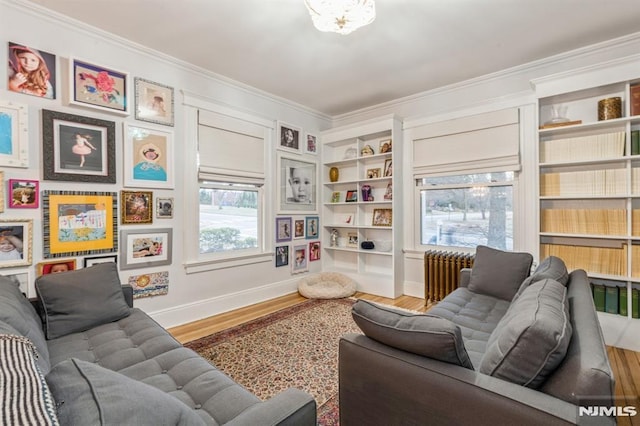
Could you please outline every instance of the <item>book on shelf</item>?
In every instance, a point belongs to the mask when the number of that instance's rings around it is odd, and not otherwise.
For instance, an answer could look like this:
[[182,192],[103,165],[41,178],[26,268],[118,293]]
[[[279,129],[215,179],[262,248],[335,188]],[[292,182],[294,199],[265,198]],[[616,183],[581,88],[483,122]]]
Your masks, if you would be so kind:
[[613,314],[618,314],[619,306],[618,307],[619,301],[619,287],[615,286],[605,286],[605,312]]
[[630,94],[629,98],[630,100],[630,114],[633,116],[640,115],[640,84],[630,85]]
[[632,318],[636,319],[640,318],[639,313],[640,315],[639,308],[639,296],[640,290],[636,289],[638,288],[633,288],[631,298],[632,296],[632,313]]
[[628,293],[626,288],[624,287],[620,287],[619,290],[619,306],[618,313],[623,316],[627,316],[628,314],[628,301],[627,297]]
[[601,312],[605,312],[605,289],[604,285],[598,284],[593,284],[593,297],[596,310]]
[[609,133],[583,136],[560,139],[544,140],[540,142],[540,160],[542,163],[553,162],[590,160],[595,159],[622,157],[624,154],[626,133],[622,131]]
[[631,133],[631,155],[640,155],[640,130],[632,130]]

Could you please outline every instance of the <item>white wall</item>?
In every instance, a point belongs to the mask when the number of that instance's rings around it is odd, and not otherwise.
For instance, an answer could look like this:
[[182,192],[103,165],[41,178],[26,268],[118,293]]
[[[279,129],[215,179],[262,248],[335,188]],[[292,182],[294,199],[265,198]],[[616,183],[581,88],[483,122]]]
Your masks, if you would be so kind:
[[[21,1],[0,0],[0,62],[7,64],[7,42],[24,44],[57,55],[57,100],[49,100],[7,91],[5,82],[0,87],[0,99],[29,105],[29,169],[3,168],[6,180],[13,178],[39,179],[41,190],[58,190],[119,192],[123,188],[122,153],[122,135],[123,123],[149,124],[136,121],[132,115],[125,117],[93,109],[66,105],[67,59],[73,57],[129,73],[133,84],[133,77],[140,77],[173,87],[176,95],[175,127],[157,126],[166,130],[174,130],[176,175],[174,190],[152,190],[154,197],[175,197],[174,219],[155,219],[152,225],[119,225],[120,229],[160,228],[173,227],[173,262],[170,266],[121,271],[119,276],[124,283],[132,275],[168,270],[170,282],[168,295],[135,300],[136,305],[149,313],[164,326],[176,325],[295,291],[297,278],[290,275],[288,267],[276,268],[271,262],[186,275],[183,265],[185,240],[185,210],[190,207],[184,205],[185,191],[197,191],[197,182],[185,182],[184,167],[194,168],[196,164],[185,164],[185,157],[194,158],[181,149],[186,134],[182,91],[199,95],[208,102],[226,107],[270,121],[280,120],[294,124],[308,131],[318,132],[330,126],[329,118],[306,108],[234,82],[92,28],[59,15],[44,14],[38,7]],[[116,125],[117,184],[89,184],[43,180],[41,114],[42,108],[113,121]],[[34,222],[33,247],[33,264],[29,269],[34,277],[37,263],[43,260],[41,209],[6,209],[0,215],[1,219],[33,218]],[[274,211],[267,213],[266,226],[274,224]],[[6,68],[0,74],[0,80],[7,81]],[[320,262],[312,262],[311,271],[319,269]],[[24,268],[0,269],[1,274]],[[84,263],[81,257],[76,257],[79,267]],[[267,172],[273,177],[274,163]],[[132,108],[133,96],[128,100]],[[128,90],[133,95],[133,85]]]

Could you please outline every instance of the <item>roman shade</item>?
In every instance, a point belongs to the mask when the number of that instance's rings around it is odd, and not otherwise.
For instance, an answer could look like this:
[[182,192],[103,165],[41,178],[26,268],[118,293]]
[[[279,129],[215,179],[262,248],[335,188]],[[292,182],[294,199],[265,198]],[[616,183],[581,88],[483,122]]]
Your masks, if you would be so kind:
[[516,107],[462,118],[427,124],[415,128],[412,132],[414,177],[419,178],[429,175],[444,173],[450,174],[454,173],[467,174],[476,172],[513,171],[520,169],[519,142],[519,112]]
[[263,126],[240,119],[208,111],[200,110],[198,117],[198,153],[199,157],[198,176],[200,180],[224,182],[239,182],[260,185],[264,183],[265,172],[264,168],[265,130]]

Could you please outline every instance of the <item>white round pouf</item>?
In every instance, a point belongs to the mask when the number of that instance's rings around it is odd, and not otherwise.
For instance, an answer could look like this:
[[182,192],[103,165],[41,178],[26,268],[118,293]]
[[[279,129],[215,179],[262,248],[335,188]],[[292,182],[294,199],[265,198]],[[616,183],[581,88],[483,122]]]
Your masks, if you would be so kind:
[[356,282],[345,275],[333,272],[322,272],[322,273],[311,275],[300,280],[298,284],[298,290],[301,295],[307,298],[316,299],[331,299],[348,297],[352,295],[356,292]]

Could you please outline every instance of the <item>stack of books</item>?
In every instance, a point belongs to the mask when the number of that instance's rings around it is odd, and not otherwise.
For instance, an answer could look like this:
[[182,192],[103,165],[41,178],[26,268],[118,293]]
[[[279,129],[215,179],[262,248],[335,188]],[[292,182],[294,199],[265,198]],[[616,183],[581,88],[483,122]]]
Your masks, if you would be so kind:
[[[624,286],[619,286],[614,283],[608,282],[593,282],[592,287],[594,303],[597,311],[628,316],[628,289]],[[640,291],[636,288],[632,288],[631,293],[631,318],[640,318],[639,303],[639,295]]]
[[[627,235],[627,217],[625,209],[541,209],[541,232],[575,234],[612,235]],[[640,212],[639,210],[638,224],[640,225]]]
[[625,132],[610,133],[552,140],[545,140],[540,142],[540,163],[584,161],[589,160],[623,157],[625,150]]
[[552,255],[563,259],[568,269],[583,269],[588,272],[608,275],[627,276],[627,245],[622,243],[621,248],[582,246],[555,244],[541,244],[541,258],[545,258]]

